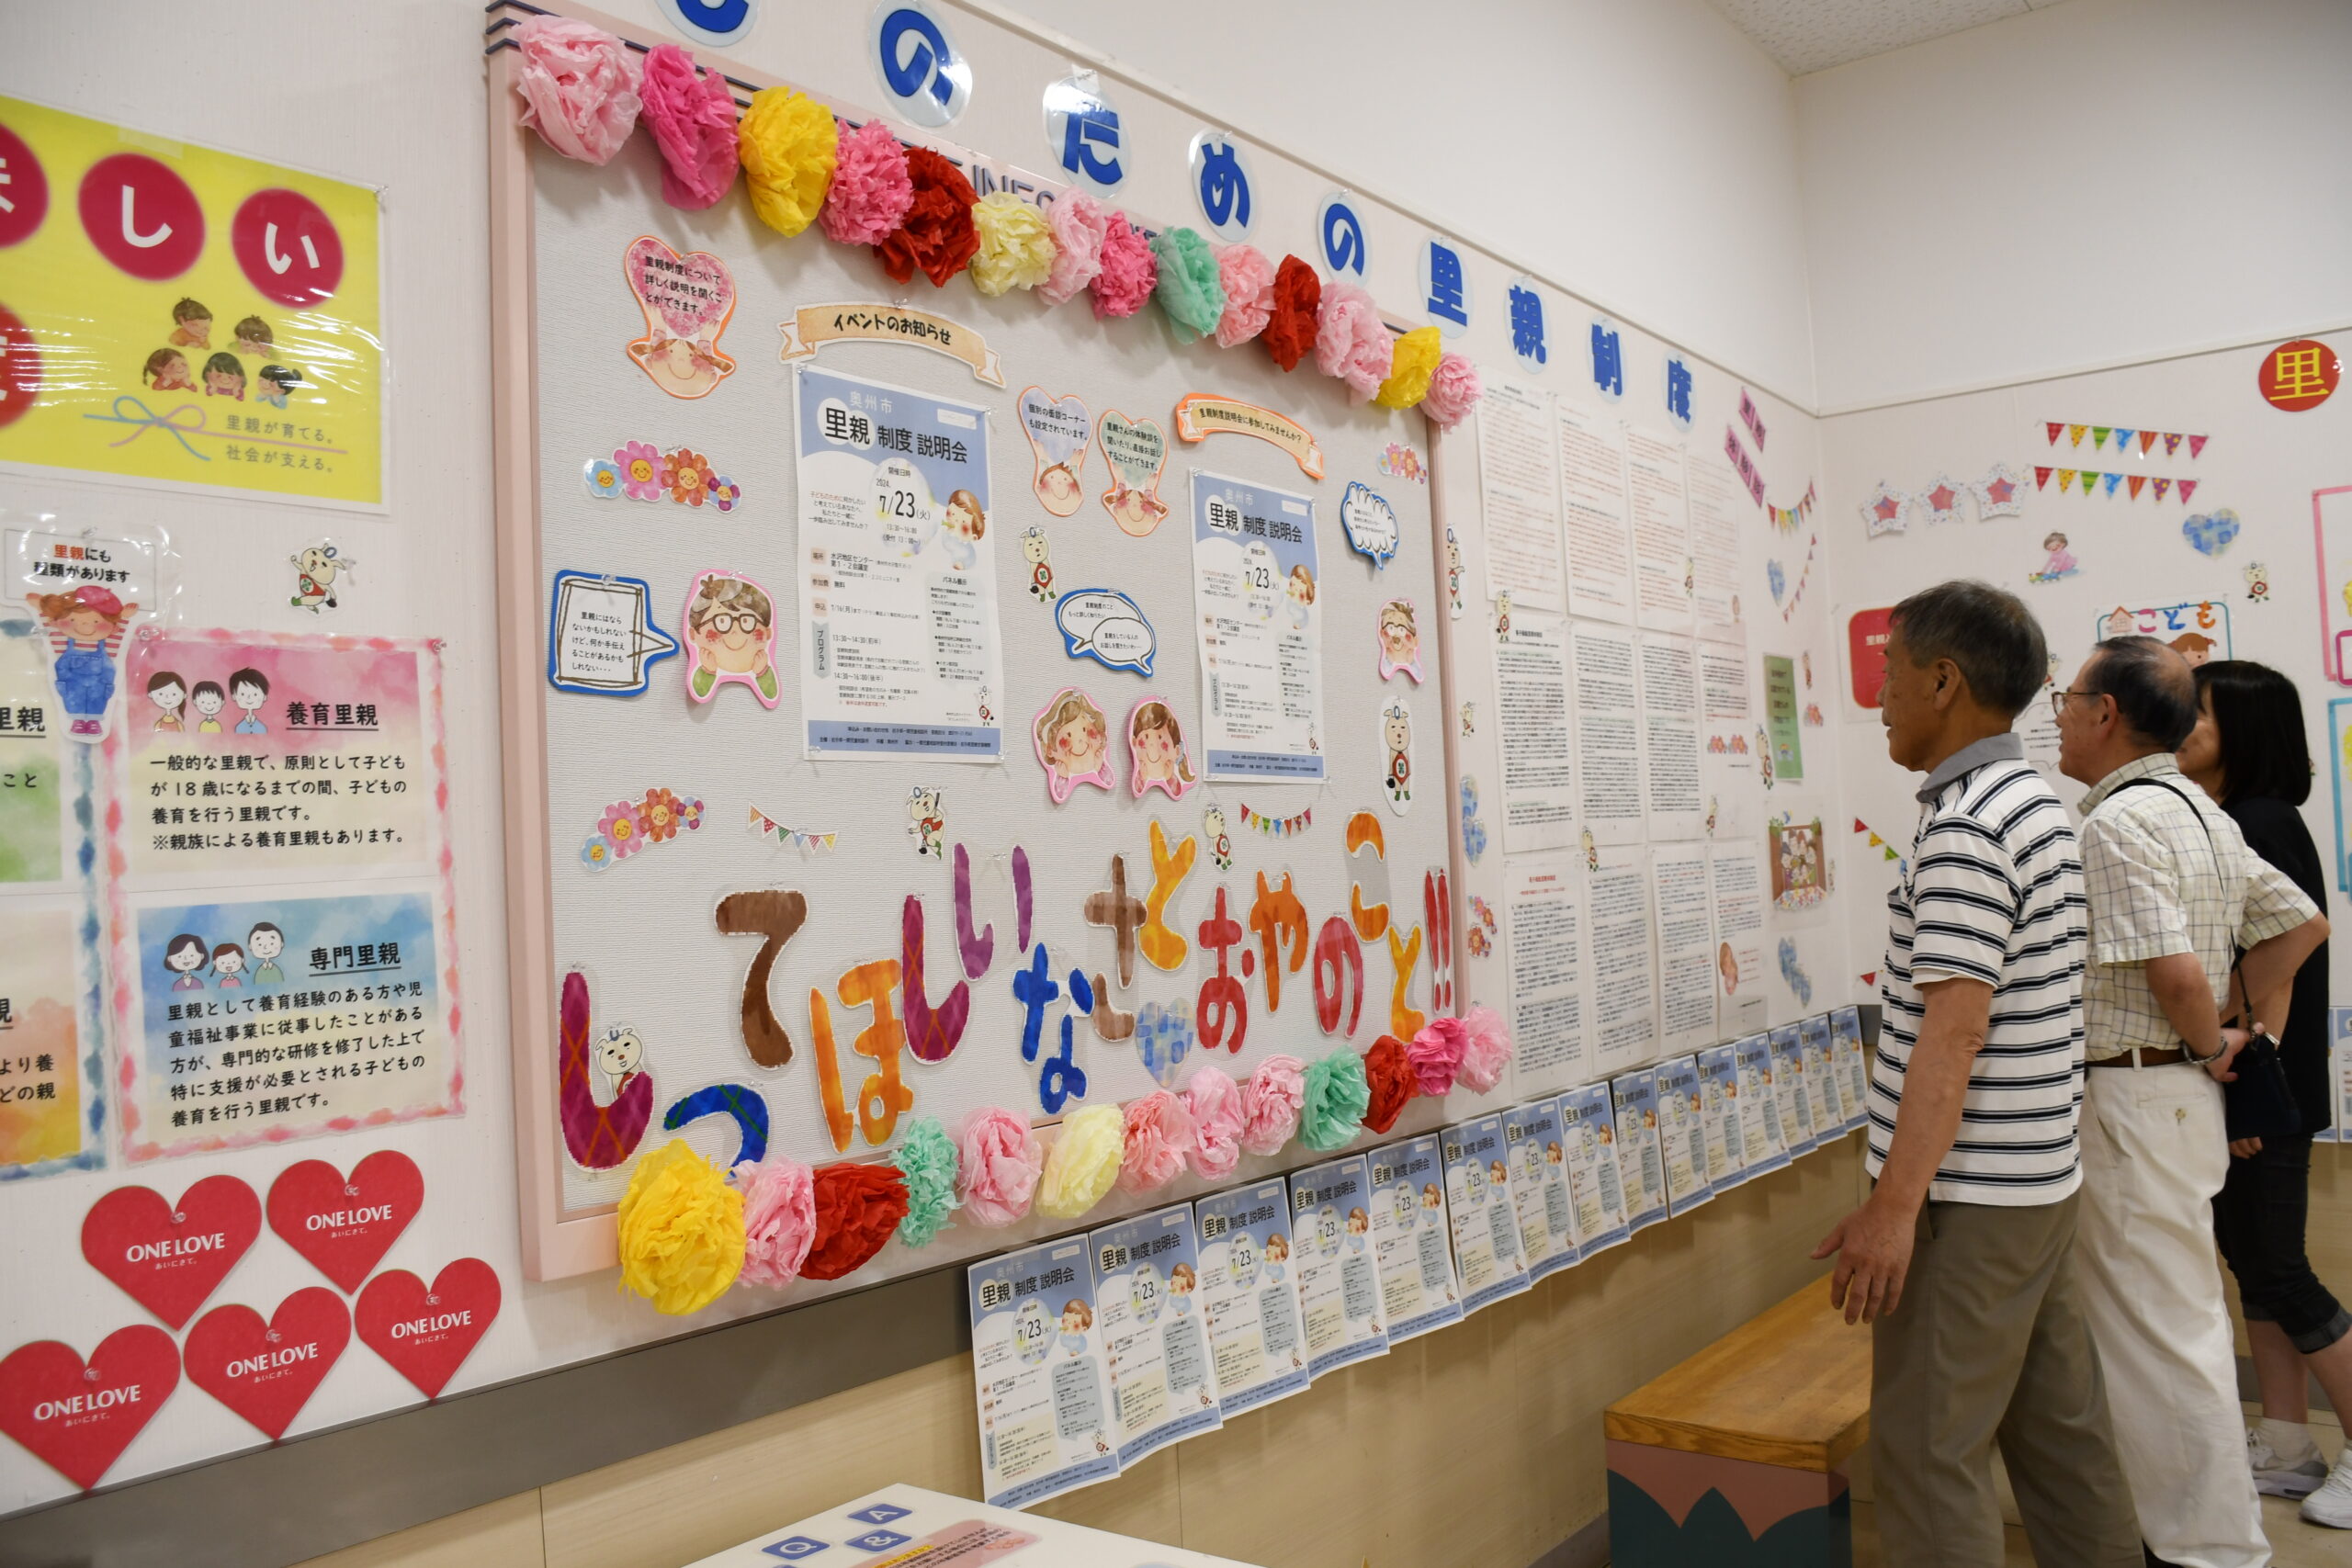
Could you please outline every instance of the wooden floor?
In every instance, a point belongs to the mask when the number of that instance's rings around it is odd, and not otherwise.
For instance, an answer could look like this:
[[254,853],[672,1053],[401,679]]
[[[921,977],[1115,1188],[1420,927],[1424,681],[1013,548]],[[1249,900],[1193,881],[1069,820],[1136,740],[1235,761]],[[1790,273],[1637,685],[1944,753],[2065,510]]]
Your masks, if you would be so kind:
[[[2345,1568],[2352,1563],[2352,1531],[2341,1531],[2303,1524],[2298,1517],[2298,1503],[2267,1495],[2263,1500],[2265,1528],[2273,1551],[2275,1568]],[[1888,1562],[1882,1552],[1870,1504],[1857,1504],[1854,1523],[1855,1568],[1900,1568]],[[2332,1463],[2344,1439],[2341,1430],[2325,1416],[2315,1414],[2311,1424],[2314,1438]],[[2035,1562],[2021,1529],[2008,1528],[2004,1568],[2035,1568]]]

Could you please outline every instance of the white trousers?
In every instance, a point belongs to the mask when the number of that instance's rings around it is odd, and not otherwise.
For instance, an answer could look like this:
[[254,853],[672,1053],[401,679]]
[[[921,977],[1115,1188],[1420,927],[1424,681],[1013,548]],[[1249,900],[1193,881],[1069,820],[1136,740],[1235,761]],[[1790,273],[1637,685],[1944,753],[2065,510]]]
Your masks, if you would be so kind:
[[2225,1180],[2228,1157],[2222,1087],[2193,1065],[2089,1068],[2082,1131],[2084,1179],[2077,1251],[2083,1304],[2103,1367],[2117,1447],[2146,1542],[2158,1557],[2187,1568],[2261,1568],[2272,1561],[2247,1461],[2233,1335],[2216,1256],[2211,1204]]

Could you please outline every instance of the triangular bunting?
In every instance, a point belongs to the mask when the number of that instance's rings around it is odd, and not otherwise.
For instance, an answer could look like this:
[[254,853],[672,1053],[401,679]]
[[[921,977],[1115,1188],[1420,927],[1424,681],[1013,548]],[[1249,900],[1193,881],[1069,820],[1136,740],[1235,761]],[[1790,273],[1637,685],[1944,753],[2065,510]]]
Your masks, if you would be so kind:
[[2081,491],[2086,498],[2094,493],[2097,482],[2100,477],[2096,471],[2084,470],[2080,477]]
[[2135,432],[2133,430],[2122,427],[2116,427],[2114,433],[2119,456],[2125,452]]
[[2070,424],[2068,428],[2072,446],[2078,447],[2083,435],[2089,427],[2084,424]]
[[2153,479],[2154,500],[2161,502],[2168,492],[2172,482],[2169,479],[2159,477]]
[[2110,433],[2112,427],[2094,426],[2093,431],[2095,449],[2103,449],[2105,443]]
[[2142,454],[2146,455],[2152,447],[2159,433],[2144,430],[2138,433]]
[[1860,976],[1866,986],[1875,986],[1877,979],[1877,972],[1866,972]]
[[2199,457],[2209,437],[2201,434],[2191,434],[2188,439],[2192,459]]
[[2173,433],[2165,433],[2163,437],[2168,457],[2176,453],[2182,439],[2180,434]]
[[2064,427],[2064,423],[2060,422],[2047,422],[2045,425],[2048,438],[2048,444],[2053,446]]
[[2128,478],[2128,483],[2130,498],[2136,501],[2139,497],[2146,482],[2145,476],[2134,475]]
[[2108,473],[2102,476],[2106,492],[2109,497],[2113,495],[2123,476],[2117,473]]
[[1869,830],[1866,824],[1860,819],[1857,818],[1854,822],[1853,831],[1860,833],[1867,833]]
[[2045,489],[2048,481],[2054,470],[2052,467],[2042,466],[2036,466],[2035,470],[2037,478],[2037,490]]
[[2185,479],[2177,481],[2181,499],[2186,506],[2200,480],[2192,479]]
[[2058,469],[2058,475],[2062,494],[2070,491],[2076,470],[2067,468]]

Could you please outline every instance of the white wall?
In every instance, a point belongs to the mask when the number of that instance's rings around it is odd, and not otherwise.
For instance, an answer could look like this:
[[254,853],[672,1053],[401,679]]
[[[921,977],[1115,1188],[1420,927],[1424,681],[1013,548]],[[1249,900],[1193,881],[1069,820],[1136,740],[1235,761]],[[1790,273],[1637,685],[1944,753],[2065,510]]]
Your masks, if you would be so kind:
[[2352,321],[2352,185],[2342,164],[2351,141],[2352,6],[2335,0],[2078,0],[1799,79],[1795,85],[1821,410],[1828,412],[2301,333]]
[[1012,0],[1006,7],[1082,41],[1294,153],[1541,272],[1657,333],[1684,344],[1804,407],[1815,400],[1792,86],[1774,63],[1702,0],[1502,0],[1433,7],[1418,0],[1209,0],[1184,10],[1086,0]]

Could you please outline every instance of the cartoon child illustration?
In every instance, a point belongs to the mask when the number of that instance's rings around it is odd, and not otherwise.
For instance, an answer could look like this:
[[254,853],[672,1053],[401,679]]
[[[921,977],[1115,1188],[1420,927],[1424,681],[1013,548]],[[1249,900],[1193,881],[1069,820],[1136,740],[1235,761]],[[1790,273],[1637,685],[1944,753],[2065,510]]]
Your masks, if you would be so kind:
[[649,341],[629,344],[628,350],[656,384],[673,396],[690,399],[706,396],[731,369],[705,341],[675,337],[657,337]]
[[688,692],[694,702],[708,702],[719,684],[730,682],[749,685],[763,706],[773,708],[781,697],[780,681],[773,663],[774,615],[771,598],[751,580],[707,571],[697,578],[686,615],[689,645]]
[[1110,791],[1116,784],[1107,748],[1107,720],[1102,711],[1087,694],[1076,688],[1064,688],[1042,709],[1035,722],[1033,736],[1038,760],[1046,771],[1048,793],[1055,805],[1065,803],[1074,788],[1081,783]]
[[1386,682],[1400,673],[1407,675],[1418,685],[1423,680],[1415,608],[1410,600],[1392,599],[1382,605],[1377,625],[1380,678]]
[[252,958],[258,961],[252,976],[256,985],[284,984],[285,976],[276,961],[285,947],[285,939],[280,929],[269,922],[258,922],[249,931],[246,948]]
[[2217,641],[2199,632],[2189,631],[2173,639],[2169,645],[2182,655],[2187,663],[2193,669],[2210,661],[2220,645]]
[[204,681],[198,683],[192,690],[191,703],[202,716],[197,728],[199,733],[220,734],[223,730],[218,717],[226,701],[226,693],[217,682]]
[[1443,1201],[1442,1188],[1437,1183],[1428,1183],[1421,1188],[1420,1201],[1422,1209],[1426,1211],[1436,1211],[1442,1209]]
[[2030,581],[2036,582],[2056,581],[2075,574],[2078,570],[2078,563],[2070,552],[2067,536],[2064,532],[2052,531],[2042,540],[2042,547],[2049,555],[2041,571],[2030,574]]
[[1119,486],[1106,501],[1106,505],[1124,533],[1136,536],[1148,536],[1169,513],[1167,505],[1147,491]]
[[1213,861],[1218,870],[1231,870],[1232,852],[1227,819],[1220,807],[1210,806],[1204,813],[1204,826]]
[[1268,1280],[1279,1282],[1283,1277],[1283,1266],[1290,1255],[1290,1245],[1285,1235],[1279,1232],[1269,1233],[1264,1244],[1262,1257]]
[[634,1031],[624,1027],[615,1027],[608,1030],[595,1050],[594,1061],[608,1089],[606,1096],[594,1103],[607,1105],[616,1101],[628,1082],[640,1071],[643,1054],[642,1043]]
[[1167,704],[1157,699],[1140,699],[1131,711],[1128,725],[1131,762],[1131,793],[1136,799],[1156,786],[1176,800],[1199,784],[1187,756],[1181,725]]
[[1563,1145],[1558,1140],[1549,1140],[1544,1145],[1544,1155],[1546,1163],[1555,1166],[1563,1166],[1565,1158]]
[[941,536],[952,565],[956,570],[968,570],[976,564],[978,542],[985,536],[986,517],[980,503],[970,491],[958,489],[951,493],[941,517]]
[[327,544],[308,547],[288,558],[298,569],[298,588],[289,601],[290,607],[311,610],[314,615],[339,606],[334,585],[338,577],[356,569],[357,561],[342,556],[337,546]]
[[1345,1241],[1350,1250],[1359,1252],[1364,1249],[1369,1230],[1369,1214],[1361,1205],[1349,1209],[1345,1222]]
[[269,684],[266,677],[256,669],[246,667],[234,671],[228,680],[230,697],[244,715],[234,727],[235,733],[249,735],[266,734],[268,728],[259,716],[261,709],[267,700]]
[[151,389],[158,392],[179,391],[197,392],[198,389],[193,380],[187,357],[175,348],[157,348],[148,357],[142,370],[142,379]]
[[1072,1357],[1083,1354],[1087,1348],[1085,1333],[1092,1325],[1093,1316],[1091,1307],[1081,1299],[1072,1299],[1066,1303],[1060,1317],[1060,1343]]
[[1488,1180],[1497,1190],[1504,1187],[1509,1179],[1506,1163],[1502,1160],[1498,1159],[1489,1163]]
[[257,374],[257,380],[262,384],[255,389],[255,400],[280,410],[287,408],[290,389],[301,383],[301,377],[296,370],[278,364],[265,364]]
[[232,354],[217,351],[207,359],[204,368],[204,394],[209,397],[228,397],[241,401],[244,399],[246,378],[242,363]]
[[1304,630],[1308,625],[1310,608],[1316,598],[1316,585],[1311,572],[1303,562],[1293,567],[1285,583],[1288,613],[1295,629]]
[[1037,475],[1034,489],[1047,511],[1057,516],[1069,516],[1080,503],[1080,487],[1078,478],[1066,462],[1055,462]]
[[213,317],[209,308],[190,298],[184,297],[174,306],[172,313],[175,327],[167,340],[172,345],[209,350]]
[[276,351],[274,333],[268,324],[257,315],[250,315],[238,321],[233,329],[234,348],[238,354],[266,359]]
[[1411,749],[1411,731],[1409,711],[1400,703],[1391,705],[1384,714],[1383,736],[1388,753],[1385,784],[1393,808],[1400,812],[1410,800]]
[[205,984],[198,974],[209,961],[209,952],[203,939],[196,934],[182,932],[171,939],[162,961],[164,967],[176,976],[171,987],[174,992],[202,989]]
[[917,785],[910,788],[907,805],[910,837],[915,840],[919,855],[937,857],[943,853],[941,836],[944,830],[944,818],[941,813],[942,791]]
[[1034,597],[1046,604],[1052,604],[1057,597],[1052,586],[1053,575],[1048,558],[1049,550],[1048,541],[1042,528],[1033,525],[1023,532],[1021,540],[1022,553],[1032,568],[1030,590]]
[[1193,1266],[1178,1261],[1170,1270],[1169,1290],[1173,1311],[1181,1314],[1190,1310],[1191,1299],[1197,1288],[1197,1278]]
[[1728,996],[1736,995],[1740,977],[1738,960],[1731,943],[1720,942],[1717,964],[1724,994]]
[[146,694],[161,711],[153,727],[155,731],[181,732],[185,729],[182,712],[187,698],[187,688],[183,678],[175,672],[161,670],[149,678]]
[[87,583],[67,594],[29,594],[27,603],[47,631],[53,651],[53,682],[71,719],[70,735],[94,740],[104,733],[104,716],[114,694],[117,678],[114,660],[126,628],[139,609],[137,603],[124,604],[111,590]]
[[212,950],[212,964],[216,976],[216,986],[220,988],[243,988],[243,982],[241,976],[245,965],[245,953],[236,943],[223,942]]

